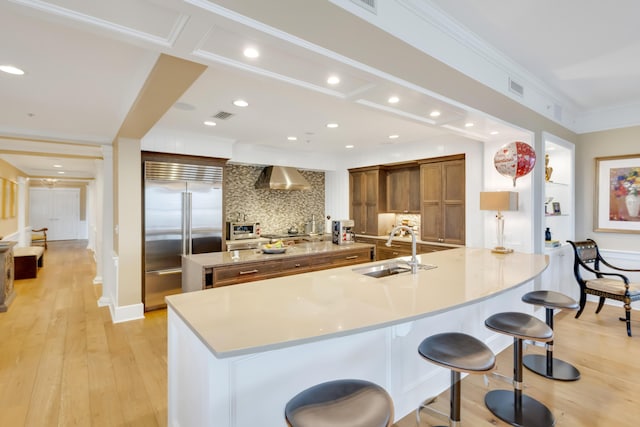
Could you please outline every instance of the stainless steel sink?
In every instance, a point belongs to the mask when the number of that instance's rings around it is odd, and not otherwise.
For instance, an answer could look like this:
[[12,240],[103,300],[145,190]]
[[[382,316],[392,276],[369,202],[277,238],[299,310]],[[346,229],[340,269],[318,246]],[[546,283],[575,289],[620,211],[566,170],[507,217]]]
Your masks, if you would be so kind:
[[[403,274],[411,271],[411,267],[405,262],[394,261],[365,267],[356,268],[351,271],[372,277],[377,278],[387,277],[392,275]],[[436,268],[433,265],[420,264],[418,269],[425,269]]]

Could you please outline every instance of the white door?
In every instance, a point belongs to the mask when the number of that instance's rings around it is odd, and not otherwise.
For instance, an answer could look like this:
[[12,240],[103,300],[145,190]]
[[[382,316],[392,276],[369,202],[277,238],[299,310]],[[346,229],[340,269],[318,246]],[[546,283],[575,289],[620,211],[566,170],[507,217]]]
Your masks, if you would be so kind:
[[30,226],[36,228],[48,227],[47,236],[48,240],[73,240],[78,238],[79,222],[79,189],[74,189],[56,188],[52,189],[40,188],[32,188],[30,191]]

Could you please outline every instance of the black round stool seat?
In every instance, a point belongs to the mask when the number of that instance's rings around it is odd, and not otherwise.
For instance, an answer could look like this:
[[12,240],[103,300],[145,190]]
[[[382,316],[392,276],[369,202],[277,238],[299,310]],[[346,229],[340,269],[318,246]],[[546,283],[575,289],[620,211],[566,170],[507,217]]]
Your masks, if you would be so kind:
[[419,354],[430,361],[441,366],[460,372],[473,373],[481,373],[489,371],[495,366],[495,354],[481,341],[472,336],[461,333],[442,333],[431,336],[423,340],[418,349]]
[[488,328],[497,332],[512,336],[520,339],[546,342],[553,338],[553,330],[545,323],[535,317],[525,313],[517,312],[505,312],[494,314],[485,320],[485,324]]
[[573,299],[561,293],[553,291],[530,291],[521,298],[523,302],[535,305],[544,306],[545,308],[560,309],[566,309],[577,310],[579,307],[578,303]]
[[[493,369],[495,365],[495,355],[483,342],[472,336],[462,333],[453,332],[438,334],[428,337],[422,341],[418,348],[419,354],[427,360],[437,365],[450,369],[451,373],[450,412],[449,417],[450,425],[459,425],[461,417],[461,376],[460,372],[471,373],[485,373]],[[417,418],[419,423],[420,410],[429,405],[424,403],[417,409]]]
[[393,403],[391,398],[384,388],[369,381],[353,379],[341,379],[315,385],[299,393],[288,402],[285,408],[285,417],[290,426],[295,427],[386,427],[391,425],[393,421]]
[[[579,370],[569,363],[553,357],[553,340],[547,343],[546,355],[534,354],[525,355],[523,359],[523,363],[526,368],[546,378],[565,381],[574,381],[580,379],[580,374]],[[522,296],[522,301],[531,304],[545,307],[546,315],[546,324],[553,330],[553,309],[563,309],[578,310],[579,304],[573,299],[561,293],[553,291],[542,291],[532,291]]]
[[547,407],[537,400],[523,393],[523,359],[522,355],[523,345],[523,340],[530,340],[546,342],[553,340],[553,330],[545,323],[533,316],[525,313],[515,312],[496,313],[485,320],[485,325],[491,330],[514,337],[513,378],[514,390],[492,390],[485,395],[485,404],[492,413],[502,420],[514,426],[541,427],[550,427],[555,425],[555,417]]

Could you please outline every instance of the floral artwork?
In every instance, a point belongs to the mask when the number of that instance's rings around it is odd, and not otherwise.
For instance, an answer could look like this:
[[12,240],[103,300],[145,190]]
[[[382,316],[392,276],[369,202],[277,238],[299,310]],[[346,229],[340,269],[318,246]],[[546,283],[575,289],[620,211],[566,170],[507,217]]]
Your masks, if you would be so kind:
[[639,195],[640,189],[640,167],[630,167],[626,168],[610,168],[610,180],[611,184],[610,191],[615,199],[615,203],[610,204],[609,220],[618,221],[640,221],[639,213],[640,207],[640,199]]
[[596,191],[594,225],[594,231],[603,232],[628,233],[640,233],[640,154],[634,155],[625,155],[596,158]]

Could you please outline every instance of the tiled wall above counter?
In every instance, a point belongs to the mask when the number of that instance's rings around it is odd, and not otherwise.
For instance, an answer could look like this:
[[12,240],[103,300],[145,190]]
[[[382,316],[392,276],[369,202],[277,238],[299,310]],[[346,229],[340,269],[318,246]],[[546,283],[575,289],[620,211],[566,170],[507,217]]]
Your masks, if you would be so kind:
[[299,170],[311,186],[311,190],[272,190],[255,188],[255,183],[264,167],[247,165],[227,164],[225,170],[224,194],[225,198],[225,219],[235,221],[238,213],[249,222],[260,222],[263,234],[282,233],[287,231],[290,227],[295,226],[303,233],[305,223],[310,220],[313,214],[320,224],[324,224],[325,210],[325,172]]

